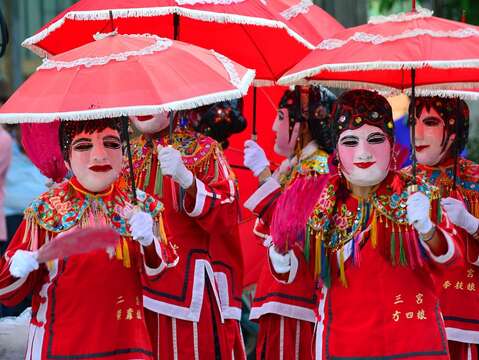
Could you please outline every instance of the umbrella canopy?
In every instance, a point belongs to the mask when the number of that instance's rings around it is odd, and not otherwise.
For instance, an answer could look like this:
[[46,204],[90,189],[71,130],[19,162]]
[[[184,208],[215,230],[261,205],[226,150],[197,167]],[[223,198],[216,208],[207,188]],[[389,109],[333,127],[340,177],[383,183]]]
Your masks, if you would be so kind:
[[245,66],[256,70],[256,78],[262,80],[257,84],[269,84],[274,81],[306,55],[320,40],[318,34],[321,28],[322,38],[330,36],[343,27],[332,17],[314,5],[311,0],[131,0],[81,0],[50,21],[33,36],[25,40],[23,45],[39,54],[59,54],[92,41],[95,33],[116,30],[122,34],[149,33],[180,40],[217,51]]
[[280,84],[292,84],[304,79],[326,85],[330,84],[338,87],[355,88],[359,87],[383,90],[404,90],[412,87],[412,69],[416,69],[415,74],[415,85],[424,90],[469,88],[479,86],[479,27],[432,16],[432,11],[424,9],[419,10],[390,16],[372,18],[367,24],[343,30],[332,38],[322,41],[318,47],[284,75],[279,81]]
[[248,69],[211,50],[206,50],[196,46],[151,35],[115,35],[103,38],[67,52],[45,60],[37,70],[10,98],[0,109],[0,123],[43,122],[50,122],[56,119],[65,120],[83,120],[136,115],[149,115],[166,111],[187,109],[220,101],[243,97],[254,78],[254,71]]

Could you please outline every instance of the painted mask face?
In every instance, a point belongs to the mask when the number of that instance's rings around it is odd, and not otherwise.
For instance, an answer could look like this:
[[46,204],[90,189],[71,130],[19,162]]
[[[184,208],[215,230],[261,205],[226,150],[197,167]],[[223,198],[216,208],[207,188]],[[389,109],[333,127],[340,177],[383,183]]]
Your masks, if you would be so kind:
[[155,134],[168,127],[169,123],[169,112],[163,112],[157,115],[139,116],[131,116],[130,118],[134,125],[137,130],[144,134]]
[[90,134],[83,132],[77,135],[73,138],[70,152],[70,167],[73,173],[81,185],[87,190],[93,192],[101,192],[107,190],[118,177],[122,168],[122,163],[123,157],[120,137],[117,131],[109,128],[102,131]]
[[432,166],[436,165],[444,158],[451,146],[455,138],[455,134],[452,134],[447,140],[444,121],[432,106],[429,111],[424,107],[421,113],[417,118],[415,130],[415,137],[416,155],[418,163],[425,165]]
[[289,135],[289,116],[287,108],[280,108],[274,121],[272,129],[276,134],[276,138],[274,147],[274,151],[280,156],[289,157],[294,153],[294,149],[299,135],[294,136],[294,134],[290,140]]
[[352,184],[360,186],[373,186],[382,182],[387,175],[390,166],[391,152],[391,145],[385,133],[380,128],[366,124],[359,128],[342,132],[339,138],[337,146],[342,172],[346,179]]

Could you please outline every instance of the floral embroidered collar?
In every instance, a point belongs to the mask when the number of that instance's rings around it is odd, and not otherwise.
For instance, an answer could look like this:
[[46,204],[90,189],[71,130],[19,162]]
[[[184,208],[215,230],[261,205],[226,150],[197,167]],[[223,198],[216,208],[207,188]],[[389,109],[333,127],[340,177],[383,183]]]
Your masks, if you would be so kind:
[[[26,217],[33,219],[42,228],[50,232],[57,233],[65,231],[77,226],[86,226],[94,224],[99,224],[111,223],[122,236],[129,236],[126,218],[124,214],[124,207],[131,206],[128,195],[121,191],[115,182],[107,191],[100,193],[91,193],[85,190],[75,178],[60,184],[41,195],[25,210]],[[163,204],[142,192],[137,190],[140,208],[154,217],[163,210]]]
[[[179,129],[174,132],[172,146],[181,152],[185,165],[191,170],[195,167],[207,162],[210,157],[214,153],[218,146],[218,143],[209,137],[199,133],[186,129]],[[143,135],[134,140],[134,155],[135,159],[142,159],[148,154],[157,155],[157,149],[158,145],[166,146],[170,145],[169,137],[168,135],[161,137],[147,137]]]
[[298,176],[309,176],[329,174],[329,168],[328,161],[329,155],[324,151],[318,148],[315,143],[309,143],[302,151],[298,162],[296,158],[292,160],[291,172],[280,177],[279,181],[283,186],[287,186],[293,182]]
[[[332,238],[329,244],[334,248],[347,242],[346,240],[336,244],[334,241],[334,233],[338,232],[347,235],[348,242],[353,238],[356,232],[361,231],[360,224],[364,225],[364,221],[363,215],[353,211],[347,207],[345,202],[338,200],[337,194],[344,190],[339,189],[341,182],[339,175],[336,175],[331,178],[329,183],[324,189],[309,221],[309,224],[313,230],[331,233]],[[372,193],[369,199],[357,200],[368,208],[369,215],[375,210],[380,218],[397,226],[408,226],[407,213],[407,205],[408,193],[406,184],[410,182],[411,178],[407,173],[401,172],[391,172],[381,184],[376,191]],[[439,198],[439,191],[436,187],[432,186],[421,180],[418,185],[420,191],[427,195],[431,200]]]

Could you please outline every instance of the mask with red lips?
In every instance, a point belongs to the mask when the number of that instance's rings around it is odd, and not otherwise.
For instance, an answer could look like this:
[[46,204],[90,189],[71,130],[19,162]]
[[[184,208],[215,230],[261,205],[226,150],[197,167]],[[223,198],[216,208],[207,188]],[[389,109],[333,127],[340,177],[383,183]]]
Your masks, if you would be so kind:
[[353,90],[344,93],[338,99],[333,110],[334,118],[332,127],[336,140],[336,147],[341,167],[341,171],[345,178],[352,184],[360,186],[375,186],[384,180],[388,173],[391,161],[391,150],[393,145],[394,123],[392,119],[392,110],[387,100],[376,92],[364,90]]
[[464,148],[467,142],[469,122],[469,110],[466,103],[462,100],[456,99],[449,99],[437,97],[418,97],[415,101],[415,110],[416,120],[415,135],[416,155],[418,163],[430,166],[434,166],[453,155],[454,143],[457,147],[456,151],[461,152]]
[[138,131],[144,134],[154,134],[159,132],[165,129],[169,126],[169,112],[164,112],[155,115],[139,116],[131,116],[130,119],[135,127]]
[[[123,155],[122,150],[122,145],[119,128],[116,123],[110,127],[104,124],[102,126],[102,121],[107,122],[112,122],[115,120],[99,120],[101,121],[73,122],[67,125],[61,125],[60,130],[60,136],[66,165],[71,171],[81,185],[88,191],[95,193],[107,190],[119,176],[122,168]],[[95,129],[95,124],[100,125]]]

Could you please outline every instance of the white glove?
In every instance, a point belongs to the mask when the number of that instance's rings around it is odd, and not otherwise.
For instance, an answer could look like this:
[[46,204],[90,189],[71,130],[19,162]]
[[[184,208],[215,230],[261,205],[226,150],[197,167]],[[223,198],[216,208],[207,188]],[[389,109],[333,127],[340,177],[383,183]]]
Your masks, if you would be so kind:
[[154,239],[153,228],[153,221],[152,216],[144,212],[140,211],[141,212],[137,212],[130,217],[128,221],[130,225],[130,228],[133,239],[137,241],[145,247],[151,245]]
[[246,140],[244,146],[244,165],[250,169],[256,177],[267,167],[270,165],[270,164],[263,149],[253,140]]
[[17,250],[11,259],[10,267],[9,268],[10,272],[14,277],[21,278],[26,277],[30,273],[35,270],[39,269],[39,264],[36,258],[36,253],[34,252],[22,250]]
[[177,150],[172,147],[162,147],[160,144],[158,147],[158,158],[163,175],[168,175],[172,176],[173,180],[179,184],[183,189],[188,189],[193,184],[194,178],[193,173],[187,169],[183,162],[181,153]]
[[474,216],[468,212],[463,202],[450,197],[441,200],[441,204],[444,208],[448,216],[452,223],[466,230],[470,235],[474,234],[478,230],[479,226],[479,220]]
[[412,224],[419,233],[420,234],[427,234],[433,228],[433,224],[429,216],[430,208],[430,202],[428,197],[424,193],[420,192],[416,192],[416,193],[409,195],[407,202],[407,216],[409,224]]
[[287,273],[290,271],[291,267],[291,251],[283,255],[277,252],[274,248],[274,246],[270,246],[268,250],[269,257],[274,270],[276,273],[281,274]]

